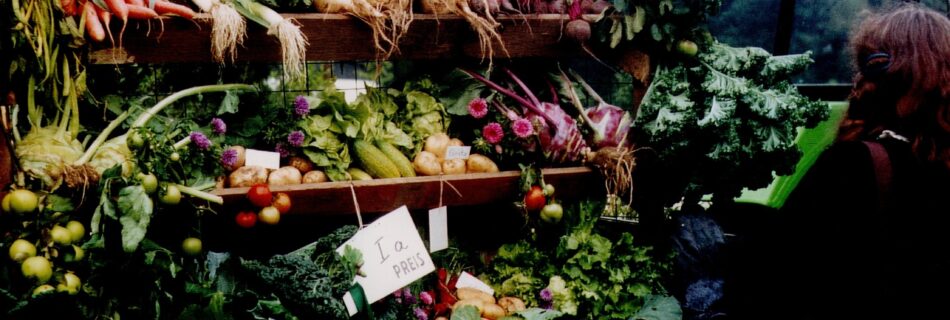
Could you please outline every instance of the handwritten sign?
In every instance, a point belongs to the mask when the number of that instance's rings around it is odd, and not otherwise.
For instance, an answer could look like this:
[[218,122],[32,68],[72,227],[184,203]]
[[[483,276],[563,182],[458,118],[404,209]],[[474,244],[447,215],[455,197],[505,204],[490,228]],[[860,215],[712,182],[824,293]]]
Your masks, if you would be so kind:
[[245,154],[245,166],[259,166],[263,167],[267,169],[278,169],[280,165],[280,154],[276,152],[263,151],[259,150],[250,149],[246,149]]
[[[363,254],[364,263],[361,269],[366,275],[365,277],[356,276],[356,280],[363,288],[368,302],[373,303],[435,270],[435,267],[422,240],[407,208],[403,206],[381,217],[358,232],[349,240],[336,250],[341,254],[347,245],[357,249]],[[351,296],[347,293],[343,299],[351,316],[357,312]]]
[[479,290],[489,294],[490,295],[494,295],[494,290],[488,285],[484,283],[484,282],[468,273],[463,271],[460,275],[458,279],[456,284],[456,288],[469,288]]
[[449,146],[446,150],[445,156],[445,160],[462,159],[466,159],[470,156],[471,146]]
[[447,212],[447,208],[445,205],[440,207],[429,210],[429,251],[434,253],[435,252],[448,248]]

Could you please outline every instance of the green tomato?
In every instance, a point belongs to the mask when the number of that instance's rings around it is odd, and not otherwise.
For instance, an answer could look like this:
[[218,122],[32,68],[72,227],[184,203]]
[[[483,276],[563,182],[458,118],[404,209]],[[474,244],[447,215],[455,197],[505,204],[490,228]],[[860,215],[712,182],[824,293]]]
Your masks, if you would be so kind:
[[5,212],[11,212],[11,200],[12,198],[11,193],[8,193],[3,197],[2,202],[2,211]]
[[153,194],[158,188],[158,180],[155,175],[150,173],[146,174],[140,173],[137,177],[145,191],[149,194]]
[[169,155],[169,160],[173,162],[178,162],[180,159],[180,155],[178,152],[174,152]]
[[176,186],[172,185],[167,185],[165,193],[160,196],[159,200],[162,204],[169,205],[176,205],[180,202],[181,198],[181,194],[179,190]]
[[36,247],[30,242],[26,240],[22,239],[17,239],[11,244],[8,252],[11,259],[18,263],[22,262],[26,259],[35,256],[37,251]]
[[142,148],[145,144],[145,140],[141,132],[136,131],[129,134],[127,138],[127,144],[130,149],[134,150]]
[[70,232],[71,238],[73,243],[77,243],[84,237],[85,233],[85,229],[83,224],[74,220],[70,220],[66,225],[66,229]]
[[21,266],[21,271],[24,277],[36,280],[40,284],[46,283],[52,275],[52,265],[45,257],[37,256],[36,256],[25,259]]
[[13,212],[20,213],[27,213],[35,211],[39,202],[37,195],[32,191],[24,189],[20,189],[12,191],[8,195],[10,198],[10,208]]
[[185,254],[191,256],[195,256],[199,255],[202,251],[202,241],[199,239],[194,237],[190,237],[185,239],[182,243],[182,249]]
[[540,218],[545,222],[554,224],[559,223],[563,215],[563,209],[561,205],[557,203],[552,203],[547,205],[541,210],[540,214]]
[[549,197],[553,195],[555,191],[555,187],[551,184],[545,184],[543,189],[543,193],[544,195]]
[[70,295],[74,295],[78,293],[81,286],[81,281],[79,277],[72,273],[66,273],[64,276],[64,282],[57,285],[57,292],[66,292]]
[[47,284],[43,284],[35,288],[32,293],[32,297],[36,297],[40,295],[48,293],[53,292],[54,288],[53,286]]
[[72,243],[72,233],[68,229],[64,227],[59,225],[55,225],[50,231],[50,236],[55,243],[60,245],[67,246]]
[[698,46],[695,42],[688,40],[681,40],[677,42],[677,52],[687,57],[695,57],[698,52]]

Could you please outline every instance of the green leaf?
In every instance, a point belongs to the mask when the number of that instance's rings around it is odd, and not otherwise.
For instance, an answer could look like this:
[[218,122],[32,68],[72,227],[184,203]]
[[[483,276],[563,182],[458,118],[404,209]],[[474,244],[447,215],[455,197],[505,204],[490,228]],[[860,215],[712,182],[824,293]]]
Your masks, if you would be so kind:
[[631,318],[628,320],[678,320],[682,319],[682,311],[679,304],[675,298],[668,296],[650,295],[645,298],[643,307]]
[[632,16],[626,15],[628,16],[624,16],[624,28],[626,32],[625,34],[628,41],[633,40],[635,35],[638,32],[635,28],[636,19]]
[[238,106],[240,100],[238,94],[234,91],[227,91],[225,97],[223,98],[216,114],[218,115],[227,114],[232,114],[238,112]]
[[123,188],[119,194],[118,205],[120,216],[119,220],[122,226],[121,232],[123,249],[127,252],[133,252],[137,249],[139,244],[144,239],[154,209],[152,200],[141,185],[135,185]]
[[660,28],[657,24],[652,24],[651,27],[651,35],[653,39],[653,40],[658,42],[662,40],[663,39],[663,35]]
[[633,32],[638,33],[642,30],[645,25],[646,21],[646,11],[642,6],[637,6],[634,15],[633,28]]
[[516,315],[522,317],[526,320],[551,320],[556,319],[565,315],[565,314],[559,311],[555,310],[544,309],[538,308],[531,308],[521,311],[517,312]]
[[611,28],[610,48],[614,48],[619,44],[623,37],[624,33],[622,24],[620,20],[615,19]]
[[474,306],[466,305],[453,310],[450,320],[481,320],[480,311]]
[[65,197],[60,196],[55,194],[49,194],[46,198],[46,205],[45,209],[52,212],[72,212],[75,208],[70,199]]

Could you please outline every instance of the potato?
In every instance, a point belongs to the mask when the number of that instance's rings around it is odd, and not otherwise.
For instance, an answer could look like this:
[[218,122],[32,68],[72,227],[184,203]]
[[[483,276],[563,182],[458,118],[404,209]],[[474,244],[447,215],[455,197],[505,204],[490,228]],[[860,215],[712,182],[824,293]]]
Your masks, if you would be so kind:
[[450,160],[445,160],[442,164],[442,172],[447,175],[458,174],[462,174],[466,173],[466,163],[464,159],[454,159]]
[[481,312],[481,310],[483,310],[485,303],[483,300],[477,299],[459,299],[452,307],[452,309],[455,309],[464,306],[468,305],[473,306]]
[[300,184],[302,181],[302,176],[300,172],[297,168],[290,166],[284,166],[270,173],[270,174],[267,180],[268,185],[275,186]]
[[483,291],[476,289],[464,287],[457,289],[456,294],[460,300],[465,300],[476,299],[482,301],[486,304],[495,304],[496,302],[495,298],[491,295]]
[[258,166],[242,166],[233,171],[229,176],[229,186],[233,188],[240,187],[249,187],[253,185],[266,183],[268,178],[268,172],[264,167]]
[[451,138],[448,143],[448,146],[454,146],[459,147],[464,146],[463,142],[459,139],[455,138]]
[[448,135],[444,133],[438,133],[428,137],[425,142],[423,150],[431,153],[435,155],[438,159],[443,159],[447,148],[449,145],[450,139]]
[[494,172],[498,172],[499,170],[496,164],[492,160],[487,157],[483,155],[477,154],[471,154],[466,162],[467,168],[467,172],[472,173]]
[[449,320],[449,319],[443,316],[438,316],[440,317],[437,317],[433,320]]
[[223,176],[219,176],[215,178],[215,189],[222,189],[226,187],[227,177]]
[[302,179],[302,183],[319,183],[328,181],[327,175],[323,172],[319,170],[315,170],[308,172],[304,175]]
[[306,158],[298,156],[293,156],[288,159],[288,165],[297,168],[301,174],[306,174],[313,170],[314,165],[313,162]]
[[525,310],[526,308],[525,302],[521,299],[516,297],[503,297],[498,301],[498,305],[505,309],[507,315],[512,315],[517,312]]
[[230,166],[224,166],[229,171],[233,171],[244,166],[246,158],[245,157],[245,151],[246,151],[244,147],[239,145],[235,145],[228,148],[237,151],[237,156],[234,165]]
[[413,167],[417,174],[425,176],[429,176],[438,175],[442,173],[442,167],[436,155],[427,151],[423,151],[416,155],[413,161]]
[[485,304],[483,309],[481,309],[481,316],[491,320],[495,320],[506,316],[506,311],[500,306],[496,304]]

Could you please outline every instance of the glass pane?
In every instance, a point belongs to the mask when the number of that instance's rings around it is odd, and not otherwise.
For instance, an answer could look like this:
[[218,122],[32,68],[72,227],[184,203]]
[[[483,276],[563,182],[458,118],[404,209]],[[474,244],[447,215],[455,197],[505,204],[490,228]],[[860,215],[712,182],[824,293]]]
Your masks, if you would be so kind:
[[711,32],[721,42],[732,46],[743,47],[748,46],[761,47],[771,52],[774,44],[779,11],[780,0],[723,0],[719,15],[709,17],[709,28]]

